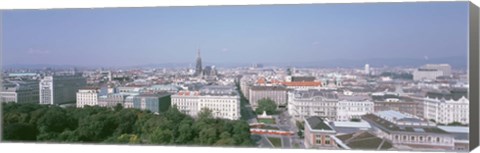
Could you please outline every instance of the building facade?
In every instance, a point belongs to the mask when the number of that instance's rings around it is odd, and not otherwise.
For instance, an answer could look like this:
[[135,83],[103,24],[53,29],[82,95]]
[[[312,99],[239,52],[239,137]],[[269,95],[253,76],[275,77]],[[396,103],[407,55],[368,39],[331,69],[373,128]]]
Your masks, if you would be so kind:
[[424,99],[424,117],[428,119],[434,120],[438,123],[445,124],[449,124],[454,122],[458,122],[462,124],[469,124],[469,101],[467,98],[463,97],[459,99],[456,100],[452,99],[447,100],[443,99],[434,99],[428,97]]
[[374,104],[368,97],[360,96],[341,96],[341,97],[337,104],[337,108],[336,115],[337,113],[336,121],[348,121],[352,119],[360,119],[361,117],[362,116],[366,114],[371,113],[374,111]]
[[278,106],[286,106],[287,102],[287,89],[283,86],[251,86],[249,90],[249,101],[250,103],[254,109],[258,107],[258,101],[264,99],[269,99],[274,101],[277,105]]
[[86,85],[86,79],[79,75],[71,75],[57,76],[47,76],[42,79],[39,84],[39,92],[40,104],[58,104],[71,103],[76,101],[76,94],[78,90]]
[[438,78],[436,77],[444,76],[444,75],[443,71],[437,70],[438,69],[434,69],[418,68],[420,69],[416,69],[413,73],[413,79],[414,81],[429,80],[435,80]]
[[100,89],[98,88],[83,88],[79,89],[76,95],[76,107],[78,108],[82,108],[87,105],[90,106],[94,106],[98,105],[98,100],[100,95]]
[[128,95],[130,94],[118,93],[112,93],[110,94],[102,95],[99,97],[98,104],[100,107],[114,107],[118,105],[119,104],[123,106]]
[[38,81],[30,80],[32,81],[10,81],[5,84],[3,84],[3,88],[0,92],[0,102],[5,102],[26,103],[39,103],[39,90]]
[[402,148],[414,150],[435,150],[440,151],[449,150],[453,150],[455,145],[455,139],[453,135],[437,127],[435,123],[416,117],[407,114],[403,114],[399,112],[395,111],[382,111],[362,116],[362,120],[363,119],[368,122],[373,126],[375,133],[378,137],[385,138],[391,141],[393,145],[398,148]]
[[143,110],[148,110],[155,113],[166,112],[169,108],[171,103],[171,99],[170,94],[166,93],[161,93],[156,94],[141,94],[133,98],[133,108],[135,108]]
[[302,90],[297,91],[289,92],[288,101],[288,110],[289,114],[293,116],[297,120],[302,120],[309,117],[313,116],[317,116],[331,120],[335,120],[337,117],[337,110],[338,96],[336,92],[330,91],[310,90],[306,91]]
[[241,118],[240,109],[240,97],[238,93],[234,87],[224,86],[209,86],[202,89],[198,91],[181,91],[177,94],[171,96],[172,105],[177,107],[181,111],[191,116],[196,117],[200,111],[204,108],[211,110],[213,117],[217,118],[221,118],[233,120],[237,120]]
[[308,148],[313,148],[330,149],[334,149],[338,148],[336,143],[334,139],[332,137],[336,136],[336,131],[330,126],[328,122],[324,121],[321,117],[315,116],[304,119],[305,126],[304,127],[304,137],[305,147]]

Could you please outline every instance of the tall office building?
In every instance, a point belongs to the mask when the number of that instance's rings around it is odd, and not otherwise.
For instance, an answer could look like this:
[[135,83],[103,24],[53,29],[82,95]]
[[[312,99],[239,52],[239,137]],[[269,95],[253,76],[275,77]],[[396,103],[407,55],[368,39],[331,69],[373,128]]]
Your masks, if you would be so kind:
[[370,73],[370,68],[369,64],[365,64],[364,71],[365,74],[369,75]]
[[47,76],[42,79],[39,84],[39,90],[40,104],[58,104],[71,103],[76,101],[76,94],[78,90],[86,85],[86,79],[80,75],[65,75],[59,76],[53,75],[55,76]]
[[197,76],[202,75],[202,61],[200,55],[200,51],[199,49],[197,53],[196,63],[196,67],[195,74],[193,75]]

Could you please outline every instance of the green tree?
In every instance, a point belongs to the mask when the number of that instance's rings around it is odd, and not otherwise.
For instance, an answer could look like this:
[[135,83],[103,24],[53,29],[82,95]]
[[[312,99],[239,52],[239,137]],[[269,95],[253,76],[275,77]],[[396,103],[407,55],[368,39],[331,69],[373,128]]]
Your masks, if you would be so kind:
[[266,112],[266,113],[271,115],[272,114],[276,114],[277,105],[273,100],[266,98],[268,99],[262,99],[258,101],[258,106],[255,111],[258,114],[262,114],[265,110]]
[[169,144],[173,143],[173,138],[174,134],[172,130],[168,129],[156,128],[150,137],[150,142],[156,144]]
[[451,122],[453,123],[449,123],[448,126],[464,126],[462,123],[458,122]]
[[349,120],[352,122],[360,122],[361,120],[357,118],[353,118]]
[[68,128],[73,128],[72,125],[73,124],[71,119],[67,115],[64,109],[61,108],[56,106],[51,106],[45,113],[42,117],[38,119],[37,124],[38,128],[39,128],[41,133],[46,133],[51,132],[60,133],[64,130]]
[[8,125],[3,128],[3,140],[13,140],[28,141],[32,141],[36,140],[36,139],[38,132],[36,128],[32,125],[23,123],[11,123],[13,124]]

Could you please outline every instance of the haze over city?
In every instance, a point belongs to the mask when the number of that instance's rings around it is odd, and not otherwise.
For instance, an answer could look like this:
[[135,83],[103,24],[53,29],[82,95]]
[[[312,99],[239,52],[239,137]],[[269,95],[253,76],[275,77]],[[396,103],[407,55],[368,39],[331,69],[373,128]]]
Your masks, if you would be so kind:
[[453,67],[466,67],[467,51],[467,42],[468,3],[385,3],[383,4],[342,4],[306,5],[182,7],[131,8],[85,9],[29,10],[9,10],[3,12],[3,64],[7,66],[22,65],[64,65],[87,66],[128,66],[158,64],[193,64],[197,49],[201,49],[201,53],[205,63],[222,65],[264,63],[276,65],[335,66],[362,66],[367,62],[373,66],[410,64],[417,66],[428,63],[450,62]]

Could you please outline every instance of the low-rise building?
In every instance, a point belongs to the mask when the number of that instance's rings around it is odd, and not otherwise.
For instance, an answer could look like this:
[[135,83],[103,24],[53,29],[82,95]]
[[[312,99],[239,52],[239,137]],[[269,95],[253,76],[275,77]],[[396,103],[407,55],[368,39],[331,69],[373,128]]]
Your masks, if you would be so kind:
[[288,100],[288,110],[289,114],[293,116],[297,120],[303,120],[306,118],[313,116],[317,116],[331,120],[335,120],[337,117],[337,110],[338,96],[336,92],[332,91],[308,90],[307,91],[303,90],[295,90],[297,91],[289,92]]
[[6,102],[25,103],[39,103],[39,90],[38,81],[31,80],[28,81],[9,81],[3,84],[3,87],[0,92],[0,102]]
[[304,128],[304,137],[305,147],[308,148],[315,148],[330,149],[334,149],[338,148],[336,143],[334,139],[331,138],[336,135],[336,131],[330,126],[328,122],[317,116],[312,116],[314,117],[309,117],[304,120],[305,125]]
[[337,114],[336,119],[338,121],[348,121],[352,119],[360,119],[363,115],[374,112],[374,104],[370,99],[368,96],[353,95],[349,96],[345,95],[339,95],[339,100],[337,104],[337,108],[336,113]]
[[454,145],[455,139],[453,135],[437,127],[435,123],[407,114],[403,114],[399,112],[389,110],[391,111],[383,111],[365,115],[361,117],[363,119],[371,124],[375,131],[376,136],[381,138],[385,138],[392,142],[393,145],[404,150],[437,150],[441,151],[448,150],[454,150]]
[[204,108],[211,110],[213,117],[217,118],[221,118],[235,120],[240,119],[241,116],[240,111],[240,98],[239,94],[234,87],[230,86],[207,86],[198,91],[181,91],[177,94],[171,96],[172,105],[177,107],[181,111],[191,116],[196,117],[200,111]]
[[98,101],[100,94],[100,88],[92,87],[88,87],[84,88],[80,88],[76,95],[76,107],[78,108],[82,108],[87,105],[90,106],[94,106],[98,105]]
[[278,106],[286,106],[287,102],[287,89],[283,86],[251,86],[249,90],[249,101],[253,108],[257,108],[258,104],[258,101],[264,99],[269,99],[274,101],[277,105]]
[[454,122],[458,122],[462,124],[469,124],[469,101],[466,89],[456,89],[448,92],[431,92],[427,93],[427,97],[424,100],[424,117],[430,120],[433,120],[438,123],[445,124],[449,124]]
[[143,110],[148,110],[155,113],[165,112],[169,109],[171,102],[171,98],[170,94],[165,92],[166,93],[146,94],[141,94],[137,96],[134,96],[133,101],[133,108],[135,108]]

